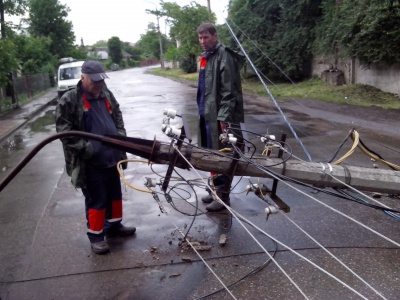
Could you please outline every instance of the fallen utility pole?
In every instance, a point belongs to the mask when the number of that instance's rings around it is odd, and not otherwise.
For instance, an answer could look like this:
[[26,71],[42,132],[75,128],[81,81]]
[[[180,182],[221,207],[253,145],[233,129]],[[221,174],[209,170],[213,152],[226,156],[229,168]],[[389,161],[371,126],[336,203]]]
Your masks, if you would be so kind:
[[[290,160],[285,162],[281,159],[262,156],[252,157],[250,160],[254,163],[267,168],[269,171],[295,179],[305,183],[313,184],[319,187],[330,187],[343,188],[345,185],[333,179],[329,174],[357,189],[364,191],[371,191],[389,194],[398,194],[400,190],[400,172],[398,171],[348,166],[325,165],[325,174],[320,163],[306,163]],[[41,148],[52,141],[58,139],[76,136],[90,140],[97,140],[108,146],[139,156],[155,163],[164,164],[169,164],[175,150],[171,149],[171,145],[154,140],[117,136],[103,136],[77,131],[69,131],[56,134],[46,139],[36,146],[0,183],[0,192],[4,188]],[[209,149],[197,148],[190,145],[182,145],[180,150],[193,167],[199,170],[223,174],[228,172],[232,163],[233,155],[226,155],[222,156],[216,151],[210,151]],[[244,176],[270,178],[274,176],[240,158],[234,171],[234,176]],[[186,161],[179,155],[174,166],[184,169],[190,168]]]
[[[302,182],[312,184],[319,187],[326,187],[345,188],[347,184],[357,189],[364,191],[378,192],[388,194],[400,194],[400,172],[392,170],[385,170],[352,166],[324,165],[325,171],[320,163],[302,162],[291,160],[284,162],[282,159],[263,156],[252,156],[251,161],[256,164],[265,167],[272,172],[280,175],[284,175]],[[222,174],[228,171],[233,159],[229,155],[221,156],[218,153],[199,148],[194,148],[190,146],[182,146],[181,151],[193,166],[195,169]],[[266,172],[240,158],[236,167],[234,176],[244,176],[268,178],[275,178]],[[169,164],[166,155],[171,152],[170,146],[161,144],[157,153],[153,153],[154,162],[162,164]],[[176,166],[185,168],[185,165],[181,165],[179,160]],[[332,178],[332,176],[345,183],[343,184]]]

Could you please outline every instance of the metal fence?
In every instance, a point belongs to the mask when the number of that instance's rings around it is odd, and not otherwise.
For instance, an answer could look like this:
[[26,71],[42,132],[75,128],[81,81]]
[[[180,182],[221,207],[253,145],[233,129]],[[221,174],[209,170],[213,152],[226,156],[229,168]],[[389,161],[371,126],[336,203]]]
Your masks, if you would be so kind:
[[13,82],[15,93],[17,99],[17,103],[12,103],[10,93],[10,87],[0,87],[0,112],[8,109],[22,102],[26,102],[37,94],[51,87],[52,85],[49,74],[47,73],[41,73],[39,74],[30,75],[18,76],[20,77],[13,76]]

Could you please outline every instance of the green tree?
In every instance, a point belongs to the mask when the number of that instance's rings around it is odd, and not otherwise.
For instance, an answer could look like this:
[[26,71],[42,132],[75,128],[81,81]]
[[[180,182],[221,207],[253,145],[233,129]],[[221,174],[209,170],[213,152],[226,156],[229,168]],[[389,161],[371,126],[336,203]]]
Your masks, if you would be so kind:
[[[323,0],[272,0],[268,1],[244,0],[232,0],[227,21],[231,26],[254,63],[262,72],[271,76],[285,77],[275,65],[277,65],[288,76],[299,79],[310,75],[310,69],[312,57],[312,44],[315,38],[315,26],[321,16],[321,12],[320,5]],[[254,47],[253,41],[258,46]]]
[[123,42],[123,50],[132,55],[132,59],[136,61],[139,61],[141,57],[142,53],[142,51],[137,47],[132,46],[127,42]]
[[17,26],[11,22],[7,22],[5,15],[6,14],[9,16],[19,16],[23,15],[26,11],[27,5],[27,0],[0,0],[0,18],[1,34],[1,38],[5,38],[9,35],[7,33],[11,30]]
[[196,30],[199,25],[203,22],[209,22],[216,23],[216,18],[214,14],[209,12],[206,7],[193,2],[189,5],[181,7],[178,4],[174,3],[163,2],[161,12],[163,16],[167,17],[167,21],[170,26],[170,34],[172,41],[179,43],[178,54],[174,52],[174,57],[179,56],[180,66],[186,72],[196,70],[196,58],[201,52],[201,48],[199,45]]
[[49,37],[51,40],[50,50],[52,54],[59,58],[64,57],[68,57],[73,50],[75,38],[71,21],[65,20],[68,15],[69,9],[66,5],[60,4],[58,0],[30,0],[29,5],[30,9],[29,14],[29,31],[31,35],[38,36]]
[[17,69],[18,65],[18,60],[16,57],[16,48],[13,42],[9,39],[1,39],[0,42],[0,85],[4,85],[9,83],[10,81],[10,77],[9,75],[12,71]]
[[81,46],[76,45],[72,47],[69,53],[69,57],[72,57],[77,60],[83,60],[87,59],[88,55],[88,52],[86,48],[87,47]]
[[[146,33],[141,35],[139,40],[136,45],[136,46],[147,58],[158,59],[160,58],[160,46],[158,29],[155,24],[151,22],[148,26]],[[166,51],[168,43],[166,36],[162,34],[162,46],[164,51]]]
[[106,40],[100,40],[98,41],[94,44],[92,46],[93,48],[102,47],[107,47],[108,44]]
[[108,45],[109,55],[113,63],[120,64],[122,60],[122,44],[121,40],[117,37],[113,36],[115,37],[111,37],[108,41]]
[[12,22],[6,22],[5,17],[6,12],[10,16],[18,16],[24,14],[26,7],[26,0],[0,0],[0,24],[1,30],[0,53],[0,84],[7,85],[10,92],[11,99],[13,104],[17,104],[17,99],[14,90],[13,82],[12,73],[18,66],[18,62],[16,56],[15,46],[12,40],[8,39],[9,34],[12,33],[12,29],[15,27]]
[[171,45],[167,50],[165,54],[165,59],[168,61],[179,61],[180,56],[178,48],[174,45]]
[[400,0],[344,0],[340,1],[330,0],[324,2],[322,7],[324,14],[322,21],[318,26],[317,35],[317,39],[315,43],[315,53],[333,56],[336,58],[343,57],[357,57],[365,67],[373,63],[391,65],[394,63],[400,63],[400,53],[398,50],[400,43]]
[[24,75],[44,72],[48,70],[48,64],[52,65],[54,70],[54,65],[57,64],[57,60],[55,56],[51,54],[50,49],[52,40],[48,37],[41,37],[31,36],[19,35],[14,38],[17,50],[17,55],[18,59],[21,63],[20,64],[21,71]]

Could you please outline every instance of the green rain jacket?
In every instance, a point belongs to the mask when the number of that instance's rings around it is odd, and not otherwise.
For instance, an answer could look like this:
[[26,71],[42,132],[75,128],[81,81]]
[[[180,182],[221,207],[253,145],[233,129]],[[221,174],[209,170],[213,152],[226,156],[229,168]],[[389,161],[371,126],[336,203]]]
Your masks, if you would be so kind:
[[[218,42],[213,52],[209,57],[207,61],[205,73],[205,120],[209,122],[211,127],[211,136],[213,148],[217,150],[224,147],[219,140],[219,135],[221,131],[218,121],[227,122],[238,124],[244,122],[244,116],[243,99],[240,74],[240,70],[244,57],[242,54],[237,53]],[[199,139],[198,144],[202,144],[201,138],[202,134],[198,134]]]
[[[59,132],[75,130],[73,131],[85,131],[84,108],[84,104],[82,96],[82,86],[80,80],[76,88],[67,92],[59,100],[56,110],[56,131]],[[90,159],[93,150],[90,141],[77,137],[69,137],[61,139],[63,147],[66,165],[66,172],[71,178],[71,183],[77,188],[81,188],[86,186],[85,166],[86,166],[85,160]],[[111,91],[110,92],[105,85],[103,91],[111,107],[112,117],[117,129],[118,135],[126,136],[126,132],[121,112],[117,101]],[[126,153],[123,153],[121,159],[127,159]],[[126,169],[126,164],[122,166]]]

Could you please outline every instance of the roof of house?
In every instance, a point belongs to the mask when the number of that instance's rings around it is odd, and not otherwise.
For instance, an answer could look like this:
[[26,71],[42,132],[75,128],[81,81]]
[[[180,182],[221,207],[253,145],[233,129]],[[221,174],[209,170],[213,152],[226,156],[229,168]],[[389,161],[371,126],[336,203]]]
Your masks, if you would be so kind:
[[[94,48],[94,50],[95,52],[104,51],[108,53],[109,52],[108,47],[98,47]],[[122,54],[123,58],[129,58],[133,56],[127,52],[123,50],[122,49]]]

